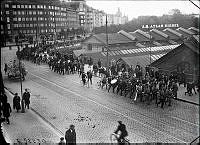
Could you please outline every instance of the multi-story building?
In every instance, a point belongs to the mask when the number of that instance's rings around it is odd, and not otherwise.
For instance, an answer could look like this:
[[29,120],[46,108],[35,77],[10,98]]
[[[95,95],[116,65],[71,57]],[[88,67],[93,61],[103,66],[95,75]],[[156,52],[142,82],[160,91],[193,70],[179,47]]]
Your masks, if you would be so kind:
[[26,36],[32,36],[35,38],[43,34],[55,34],[61,31],[62,29],[65,30],[72,28],[76,29],[80,26],[79,24],[79,20],[78,13],[74,10],[64,3],[59,2],[61,3],[55,2],[57,3],[50,2],[52,3],[47,3],[47,1],[41,1],[37,0],[33,1],[23,0],[19,1],[15,0],[8,0],[10,1],[5,1],[1,2],[1,17],[2,21],[6,23],[4,26],[3,31],[4,29],[4,34],[8,34],[13,40],[20,32]]
[[[118,7],[118,10],[116,14],[107,14],[107,23],[108,21],[107,25],[109,25],[107,26],[114,25],[124,24],[128,22],[128,17],[124,15],[123,17],[122,14],[122,13]],[[106,23],[106,14],[104,14],[103,17],[103,25],[107,24]]]

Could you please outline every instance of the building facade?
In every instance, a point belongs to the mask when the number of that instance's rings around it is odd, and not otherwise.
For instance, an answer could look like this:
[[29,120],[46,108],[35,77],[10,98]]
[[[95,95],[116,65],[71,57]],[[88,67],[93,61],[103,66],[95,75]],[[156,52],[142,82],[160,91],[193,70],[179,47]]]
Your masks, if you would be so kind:
[[13,40],[20,33],[26,36],[33,36],[35,40],[36,39],[41,35],[46,34],[50,34],[54,35],[59,32],[63,29],[64,30],[75,28],[75,29],[79,27],[79,20],[78,13],[67,5],[60,3],[48,3],[41,1],[29,2],[31,1],[25,0],[19,1],[13,0],[9,0],[11,1],[5,1],[1,2],[1,19],[6,25],[4,29],[4,34],[6,34]]

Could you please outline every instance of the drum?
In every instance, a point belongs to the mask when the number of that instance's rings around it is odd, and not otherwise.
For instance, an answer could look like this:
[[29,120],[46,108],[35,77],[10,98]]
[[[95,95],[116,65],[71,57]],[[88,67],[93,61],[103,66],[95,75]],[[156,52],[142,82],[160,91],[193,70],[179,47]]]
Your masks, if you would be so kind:
[[111,84],[115,84],[117,81],[117,79],[113,79],[111,82]]

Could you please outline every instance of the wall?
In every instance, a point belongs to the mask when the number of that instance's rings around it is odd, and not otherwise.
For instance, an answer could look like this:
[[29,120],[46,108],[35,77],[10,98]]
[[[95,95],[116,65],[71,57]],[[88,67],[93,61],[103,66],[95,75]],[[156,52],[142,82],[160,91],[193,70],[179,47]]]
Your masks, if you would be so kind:
[[175,50],[173,54],[172,53],[167,57],[160,63],[153,66],[159,67],[158,68],[163,70],[166,71],[170,72],[175,71],[183,71],[187,74],[187,78],[190,80],[191,80],[193,76],[195,80],[197,78],[194,75],[196,70],[196,75],[198,75],[197,72],[199,72],[199,56],[198,54],[194,52],[189,48],[185,45],[182,45],[178,47],[180,48],[176,48],[176,52]]

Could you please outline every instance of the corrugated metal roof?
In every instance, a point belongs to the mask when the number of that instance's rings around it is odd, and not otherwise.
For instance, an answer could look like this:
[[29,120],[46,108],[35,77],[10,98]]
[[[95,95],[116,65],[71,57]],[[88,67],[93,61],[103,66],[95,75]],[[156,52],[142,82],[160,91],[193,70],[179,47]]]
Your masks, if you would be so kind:
[[123,30],[122,30],[118,32],[119,34],[123,35],[131,40],[135,41],[136,39],[136,37],[128,33]]
[[[134,66],[138,65],[138,64],[144,68],[145,67],[150,64],[150,55],[143,55],[139,56],[127,57],[121,57],[121,58],[124,62],[130,66],[132,65]],[[163,54],[155,55],[151,55],[151,62],[153,62],[161,57],[167,53],[161,53]]]
[[169,36],[161,31],[160,31],[156,29],[152,29],[151,32],[153,32],[165,38],[166,39],[170,38],[169,37]]
[[167,28],[164,30],[162,31],[169,32],[168,35],[170,33],[178,37],[179,38],[183,37],[182,36],[182,34],[172,29],[168,28]]
[[176,30],[178,30],[188,34],[189,35],[193,35],[194,33],[188,30],[181,27]]

